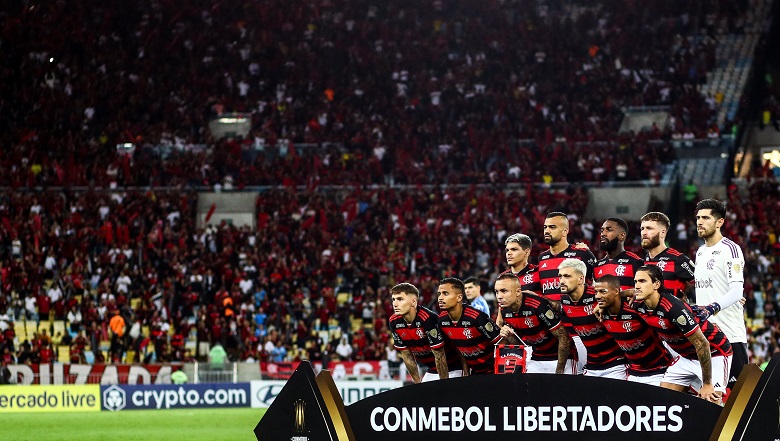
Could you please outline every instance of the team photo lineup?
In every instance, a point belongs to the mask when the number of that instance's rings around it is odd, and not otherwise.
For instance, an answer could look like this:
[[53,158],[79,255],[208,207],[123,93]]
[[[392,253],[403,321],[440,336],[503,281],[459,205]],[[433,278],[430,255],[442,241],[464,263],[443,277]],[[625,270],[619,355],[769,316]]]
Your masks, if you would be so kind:
[[[625,249],[624,243],[631,232],[625,220],[613,216],[602,223],[598,244],[599,259],[582,243],[568,243],[569,220],[564,212],[549,212],[543,223],[543,241],[550,247],[539,255],[537,264],[528,263],[533,243],[525,233],[509,234],[504,243],[508,268],[493,281],[497,309],[494,313],[476,288],[480,282],[472,277],[463,281],[451,276],[440,280],[436,296],[438,313],[422,305],[419,289],[409,283],[399,283],[390,289],[394,314],[388,321],[395,347],[415,383],[468,375],[491,374],[497,371],[496,345],[522,345],[526,348],[525,373],[582,375],[631,381],[694,394],[720,405],[748,360],[743,291],[745,262],[741,248],[720,232],[727,218],[726,206],[716,199],[704,199],[695,206],[695,220],[698,237],[703,240],[694,260],[665,244],[671,225],[665,213],[650,212],[641,217],[640,232],[643,257]],[[417,364],[426,367],[422,375]]]

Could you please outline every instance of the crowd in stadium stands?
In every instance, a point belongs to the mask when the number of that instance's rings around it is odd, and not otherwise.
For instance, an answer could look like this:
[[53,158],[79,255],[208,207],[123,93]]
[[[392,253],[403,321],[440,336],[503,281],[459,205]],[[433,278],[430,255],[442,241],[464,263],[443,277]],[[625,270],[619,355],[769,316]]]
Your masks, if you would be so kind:
[[[590,169],[606,169],[592,180],[647,178],[667,156],[648,145],[645,137],[662,139],[677,135],[707,138],[716,101],[696,91],[714,65],[717,35],[741,30],[747,9],[747,0],[626,2],[615,0],[568,2],[503,1],[351,2],[342,0],[225,2],[147,1],[111,5],[89,0],[72,7],[63,3],[37,4],[18,3],[2,12],[2,37],[10,43],[0,56],[0,104],[10,112],[0,125],[2,185],[138,185],[223,184],[227,177],[238,186],[287,182],[370,183],[389,178],[401,183],[486,181],[494,173],[512,174],[519,179],[573,181]],[[638,138],[617,136],[624,106],[671,105],[671,125]],[[305,159],[291,155],[240,155],[241,146],[256,146],[261,139],[270,147],[283,138],[295,144],[331,142],[346,146],[346,153],[323,152]],[[249,112],[254,123],[249,138],[219,142],[210,138],[206,122],[224,111]],[[148,146],[208,145],[207,153],[186,151],[165,158],[146,149],[133,158],[117,154],[115,145],[127,142]],[[577,147],[579,142],[611,142],[609,149]],[[568,167],[551,167],[556,158],[571,161]],[[618,176],[607,176],[613,168],[625,170]]]
[[[696,90],[714,65],[716,39],[720,31],[739,32],[747,9],[746,0],[690,1],[432,1],[352,2],[343,0],[222,2],[171,0],[106,4],[88,0],[75,5],[18,3],[0,12],[3,49],[0,53],[0,105],[9,114],[0,120],[0,186],[13,188],[0,193],[1,280],[0,295],[0,363],[51,360],[57,347],[70,346],[71,360],[116,361],[122,353],[136,361],[188,360],[197,355],[185,342],[222,343],[234,359],[269,360],[340,358],[371,360],[388,357],[387,288],[399,280],[415,283],[429,303],[440,277],[477,275],[486,280],[503,267],[502,238],[522,230],[538,242],[541,222],[548,211],[559,210],[572,214],[574,241],[588,236],[594,224],[582,231],[580,221],[588,200],[583,188],[563,187],[559,196],[531,183],[658,179],[661,164],[674,159],[669,139],[676,136],[707,137],[716,103]],[[282,184],[287,188],[264,191],[257,201],[257,230],[223,224],[200,229],[195,226],[197,194],[183,188],[220,185],[224,188]],[[618,135],[623,106],[671,105],[671,126],[638,134]],[[252,131],[247,139],[212,140],[206,123],[217,114],[234,111],[252,113]],[[37,335],[26,344],[14,345],[14,322],[50,319],[68,321],[66,333]],[[497,187],[509,181],[523,185],[515,193],[483,188],[352,189],[355,184],[493,184]],[[110,338],[109,323],[117,311],[127,324],[121,347],[95,351]],[[170,186],[179,190],[70,191],[69,186],[124,187]],[[752,204],[767,200],[750,198],[738,218],[764,232]],[[324,184],[346,185],[348,190],[314,191]],[[774,262],[775,255],[757,246],[752,251]],[[137,149],[124,154],[114,146],[131,142]],[[64,190],[28,191],[35,186],[64,186]],[[756,242],[776,243],[769,231]],[[334,331],[326,345],[318,330]],[[767,298],[778,293],[761,284]],[[319,151],[301,145],[320,144]]]

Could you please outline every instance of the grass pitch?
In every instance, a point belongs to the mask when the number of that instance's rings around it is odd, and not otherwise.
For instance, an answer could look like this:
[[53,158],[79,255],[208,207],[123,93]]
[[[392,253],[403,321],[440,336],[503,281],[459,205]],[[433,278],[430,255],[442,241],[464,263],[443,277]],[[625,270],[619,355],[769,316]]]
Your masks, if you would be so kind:
[[80,413],[46,413],[0,414],[0,441],[40,440],[55,441],[97,441],[114,440],[131,441],[140,440],[185,441],[216,440],[256,441],[253,431],[266,409],[231,408],[229,409],[184,409],[162,410],[138,410],[114,412]]

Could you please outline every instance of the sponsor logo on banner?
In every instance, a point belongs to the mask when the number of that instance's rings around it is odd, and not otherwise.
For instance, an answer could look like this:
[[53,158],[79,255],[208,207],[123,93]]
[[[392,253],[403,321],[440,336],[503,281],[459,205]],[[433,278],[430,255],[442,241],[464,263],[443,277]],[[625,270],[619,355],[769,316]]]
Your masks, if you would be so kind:
[[[389,369],[386,361],[368,361],[350,362],[347,361],[343,362],[330,362],[327,367],[334,379],[340,379],[349,376],[365,376],[369,375],[382,379],[389,379]],[[298,367],[301,362],[270,363],[262,362],[259,367],[264,378],[285,380],[289,378]],[[323,369],[323,363],[313,363],[315,371],[318,373]]]
[[182,363],[151,365],[130,365],[126,364],[112,365],[105,365],[101,364],[93,365],[70,364],[54,363],[55,364],[7,365],[13,377],[17,379],[17,383],[23,385],[42,384],[40,385],[81,384],[171,384],[170,376],[172,372],[182,368]]
[[250,387],[248,383],[238,383],[236,384],[194,384],[172,385],[123,385],[101,386],[103,400],[102,409],[110,411],[145,409],[209,408],[250,407]]
[[[342,397],[344,404],[348,405],[383,392],[401,387],[404,383],[400,381],[368,380],[370,381],[336,381],[335,384],[337,389]],[[273,403],[275,398],[280,394],[287,381],[277,380],[261,380],[251,382],[251,407],[256,408],[263,408],[268,407]]]
[[12,385],[10,386],[0,386],[0,414],[20,412],[96,412],[100,410],[100,387],[96,385],[52,385],[46,386],[32,385],[28,386],[20,385]]

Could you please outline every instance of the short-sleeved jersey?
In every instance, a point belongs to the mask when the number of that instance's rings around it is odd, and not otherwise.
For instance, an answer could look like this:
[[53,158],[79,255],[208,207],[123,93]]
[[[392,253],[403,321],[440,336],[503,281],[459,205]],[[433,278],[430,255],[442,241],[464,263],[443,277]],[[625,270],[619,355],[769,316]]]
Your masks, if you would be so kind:
[[438,325],[438,316],[430,310],[422,306],[418,306],[417,314],[411,323],[407,323],[402,316],[395,314],[389,318],[389,328],[393,337],[394,347],[399,350],[409,350],[418,362],[426,366],[429,372],[438,373],[432,349],[442,348],[445,352],[448,366],[450,370],[458,370],[462,369],[457,353],[451,343],[445,339]]
[[[696,304],[705,305],[716,302],[729,291],[731,282],[744,282],[744,268],[745,262],[741,248],[736,243],[724,237],[721,241],[711,247],[702,245],[697,252],[696,257],[695,282],[696,290]],[[736,302],[708,319],[716,324],[733,343],[746,343],[747,339],[743,308],[742,303]]]
[[637,255],[629,251],[624,251],[613,259],[611,259],[607,256],[597,261],[594,270],[594,279],[597,280],[601,277],[607,275],[614,275],[619,279],[621,291],[634,288],[634,276],[637,269],[644,265],[643,260]]
[[[512,327],[524,343],[532,347],[532,359],[542,361],[558,360],[558,338],[551,333],[563,325],[559,315],[552,310],[548,301],[539,296],[528,294],[523,294],[520,309],[515,312],[507,308],[502,309],[502,316],[506,324]],[[571,347],[574,354],[576,354],[576,349],[572,343]]]
[[444,335],[467,362],[472,372],[478,374],[489,374],[494,372],[494,345],[501,339],[499,328],[488,315],[469,306],[464,306],[462,314],[458,321],[453,321],[445,310],[438,315],[439,326]]
[[603,324],[594,316],[594,310],[597,305],[595,295],[591,289],[586,291],[578,301],[573,300],[568,294],[562,295],[561,300],[562,313],[561,318],[565,325],[568,332],[573,336],[579,336],[587,351],[587,357],[586,368],[592,370],[601,370],[627,363],[625,355]]
[[664,278],[664,288],[678,298],[682,298],[687,282],[694,280],[694,270],[695,266],[692,260],[687,256],[672,248],[667,248],[653,258],[648,255],[645,256],[645,263],[655,265],[662,271]]
[[490,315],[490,308],[486,300],[482,296],[478,296],[472,300],[469,300],[469,306],[473,307],[473,308]]
[[558,273],[559,266],[565,259],[572,258],[578,259],[582,261],[586,264],[587,270],[586,280],[593,281],[593,269],[596,262],[596,258],[590,250],[576,249],[570,245],[566,249],[554,256],[549,249],[539,255],[539,259],[538,268],[543,297],[553,301],[560,301],[561,297],[560,284]]
[[540,275],[538,270],[538,266],[529,263],[519,273],[512,273],[510,269],[505,271],[500,275],[507,274],[515,274],[520,281],[522,291],[531,291],[539,295],[542,295],[542,287],[540,281]]
[[667,292],[663,292],[656,308],[651,310],[642,302],[636,302],[632,305],[645,322],[653,328],[661,339],[667,343],[669,347],[685,358],[698,361],[695,346],[687,339],[700,328],[704,336],[710,344],[711,354],[727,356],[733,353],[730,343],[721,330],[708,321],[700,322],[696,320],[689,305]]
[[605,310],[603,314],[603,324],[626,355],[628,362],[628,373],[636,376],[644,376],[653,375],[665,372],[671,361],[671,356],[656,333],[628,303],[624,302],[617,314],[613,315]]

